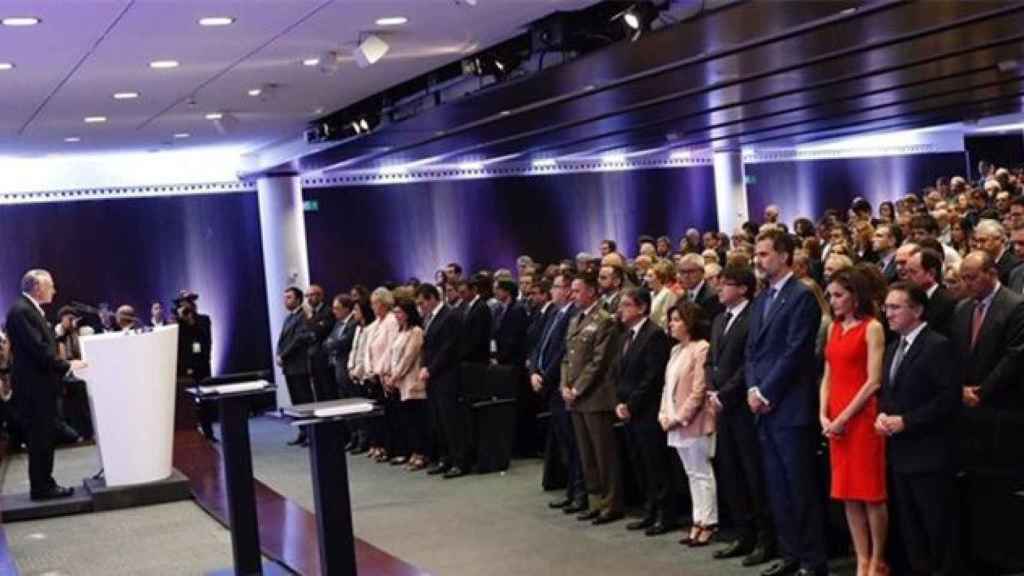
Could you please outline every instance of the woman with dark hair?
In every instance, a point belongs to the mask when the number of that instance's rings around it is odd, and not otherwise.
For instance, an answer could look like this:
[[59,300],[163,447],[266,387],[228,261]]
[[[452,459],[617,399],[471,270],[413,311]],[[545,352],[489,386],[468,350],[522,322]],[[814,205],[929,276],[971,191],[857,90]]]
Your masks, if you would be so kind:
[[426,401],[427,395],[426,385],[418,377],[420,369],[424,334],[420,315],[413,301],[405,298],[398,300],[393,312],[398,324],[398,334],[391,344],[389,367],[383,379],[388,403],[396,417],[389,421],[393,448],[391,464],[396,465],[408,464],[407,470],[421,470],[427,466],[426,450],[429,436]]
[[970,220],[965,218],[956,218],[951,225],[951,234],[950,238],[952,246],[962,257],[967,255],[972,249],[971,242],[973,235],[973,227]]
[[680,542],[695,547],[708,545],[717,530],[718,516],[716,483],[711,463],[715,441],[714,437],[716,416],[708,397],[707,380],[705,374],[705,364],[709,347],[706,337],[702,310],[699,305],[683,299],[670,309],[668,320],[669,334],[679,342],[673,347],[667,367],[659,414],[659,422],[667,434],[668,445],[676,449],[687,475],[692,502],[693,522],[690,533]]
[[882,201],[879,206],[879,219],[882,223],[891,224],[895,223],[895,208],[893,202],[889,201]]
[[823,433],[829,440],[831,471],[831,498],[843,502],[856,554],[858,576],[882,576],[890,573],[884,559],[888,526],[885,454],[885,440],[873,430],[878,413],[877,393],[881,385],[885,330],[875,317],[877,309],[872,281],[855,267],[836,272],[828,286],[828,296],[832,309],[833,323],[825,349],[825,365],[820,394],[820,420]]
[[[359,299],[354,301],[352,316],[356,324],[352,347],[347,366],[349,379],[352,386],[351,391],[354,396],[369,397],[368,387],[366,381],[368,377],[366,362],[367,327],[375,316],[368,299]],[[355,420],[351,423],[353,438],[351,453],[356,454],[366,453],[369,449],[369,441],[368,428],[363,420]]]

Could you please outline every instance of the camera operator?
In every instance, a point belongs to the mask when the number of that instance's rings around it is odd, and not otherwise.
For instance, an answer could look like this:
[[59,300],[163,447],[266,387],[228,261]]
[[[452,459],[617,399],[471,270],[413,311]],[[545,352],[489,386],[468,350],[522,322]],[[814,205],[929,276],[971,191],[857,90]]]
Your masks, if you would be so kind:
[[[211,361],[212,329],[210,316],[199,313],[197,305],[198,294],[183,290],[174,301],[174,311],[179,327],[178,350],[178,379],[188,379],[197,385],[212,376]],[[212,442],[217,442],[212,426],[215,406],[199,403],[199,419],[202,431],[205,437]]]

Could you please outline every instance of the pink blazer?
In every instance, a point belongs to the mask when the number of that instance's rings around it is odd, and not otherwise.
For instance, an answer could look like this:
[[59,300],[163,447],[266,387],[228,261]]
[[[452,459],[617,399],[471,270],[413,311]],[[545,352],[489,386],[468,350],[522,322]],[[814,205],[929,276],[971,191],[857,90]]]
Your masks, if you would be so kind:
[[697,437],[710,435],[715,431],[716,415],[708,398],[707,380],[705,376],[705,363],[709,348],[708,342],[704,340],[690,342],[686,345],[678,344],[672,349],[670,360],[666,368],[666,379],[658,418],[668,416],[679,428],[677,428],[684,437]]
[[367,327],[368,337],[366,344],[366,360],[363,367],[366,376],[382,376],[389,367],[390,353],[390,347],[398,334],[398,322],[393,312],[389,312],[383,319],[377,319]]
[[418,374],[421,367],[421,354],[423,342],[423,329],[415,326],[397,334],[391,348],[391,360],[388,374],[392,379],[391,384],[399,390],[401,402],[412,399],[426,399],[427,395],[425,383],[419,381]]

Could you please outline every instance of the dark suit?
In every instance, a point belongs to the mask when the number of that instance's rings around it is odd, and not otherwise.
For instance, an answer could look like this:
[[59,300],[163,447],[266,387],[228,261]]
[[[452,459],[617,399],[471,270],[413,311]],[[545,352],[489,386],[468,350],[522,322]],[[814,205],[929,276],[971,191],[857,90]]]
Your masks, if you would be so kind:
[[[177,370],[179,378],[186,378],[197,384],[212,376],[211,361],[212,335],[212,324],[209,315],[196,314],[193,322],[183,319],[179,320],[178,351],[178,365]],[[214,434],[212,426],[217,417],[217,408],[215,403],[207,402],[197,402],[198,418],[203,432],[207,438],[213,438]]]
[[55,422],[57,417],[57,400],[63,376],[71,369],[69,363],[58,356],[54,332],[41,312],[25,295],[17,297],[7,316],[6,327],[12,350],[11,378],[16,402],[21,416],[28,425],[29,469],[30,487],[33,494],[43,493],[55,484],[52,474],[54,459]]
[[330,334],[335,323],[331,309],[327,304],[321,303],[306,320],[306,331],[309,342],[308,350],[313,389],[316,401],[332,400],[337,398],[337,386],[330,366],[328,352],[324,347],[324,343]]
[[355,318],[351,314],[344,320],[337,320],[323,346],[333,370],[335,389],[338,397],[348,397],[356,395],[349,380],[347,365],[354,343],[357,325]]
[[895,258],[895,250],[890,255],[889,259],[886,263],[880,255],[879,258],[878,263],[885,278],[887,283],[891,284],[898,280],[898,273]]
[[1021,264],[1021,260],[1017,256],[1012,248],[1008,246],[1000,257],[996,261],[996,265],[998,269],[1000,282],[1004,284],[1008,284],[1010,280],[1010,275],[1017,266]]
[[313,401],[313,395],[310,383],[308,346],[310,341],[306,333],[305,319],[301,307],[287,315],[277,342],[276,353],[281,360],[281,368],[286,380],[290,399],[293,405],[308,403]]
[[517,302],[513,301],[506,305],[502,304],[503,310],[496,318],[495,336],[496,350],[496,360],[499,365],[513,366],[522,369],[525,365],[527,355],[529,351],[527,347],[527,332],[529,328],[529,320],[527,310]]
[[463,316],[461,326],[461,332],[458,339],[460,361],[465,363],[488,364],[490,359],[490,341],[492,333],[492,315],[485,299],[480,296],[472,306],[467,303],[463,305]]
[[709,329],[713,320],[723,309],[723,307],[719,300],[717,295],[713,289],[708,283],[704,282],[698,291],[693,302],[699,306],[704,313],[704,317],[703,321],[706,329]]
[[928,303],[925,315],[925,319],[929,326],[943,335],[949,337],[951,333],[953,316],[957,305],[957,301],[943,286],[939,285],[930,297]]
[[915,574],[954,574],[956,551],[953,479],[953,420],[960,404],[960,389],[955,376],[956,355],[951,342],[929,326],[925,326],[905,352],[894,379],[890,378],[894,357],[900,341],[896,340],[887,348],[883,365],[883,382],[880,398],[880,411],[891,416],[902,416],[905,430],[887,438],[887,461],[890,474],[889,494],[899,525],[908,560]]
[[630,412],[630,417],[625,426],[627,438],[634,466],[642,465],[642,474],[638,474],[646,495],[646,517],[659,519],[664,525],[676,525],[675,491],[671,481],[674,451],[668,447],[666,436],[658,421],[659,407],[671,345],[667,334],[650,319],[646,319],[634,337],[630,328],[623,333],[617,376],[617,399],[619,403],[626,404]]
[[821,488],[816,473],[815,454],[818,444],[816,366],[810,359],[814,358],[816,336],[820,328],[821,310],[809,289],[794,277],[790,277],[769,304],[770,291],[766,289],[754,300],[751,311],[747,347],[746,384],[749,390],[757,389],[770,405],[769,411],[756,417],[768,495],[781,553],[785,559],[799,562],[802,568],[817,572],[826,571],[826,553],[823,539],[824,525]]
[[1018,265],[1011,273],[1007,285],[1010,290],[1018,294],[1024,293],[1024,265]]
[[758,544],[770,548],[774,547],[774,538],[765,490],[760,447],[755,426],[755,419],[747,404],[747,388],[745,382],[746,347],[751,309],[750,302],[733,321],[726,333],[727,314],[719,314],[712,324],[710,348],[705,368],[710,390],[715,391],[723,408],[717,422],[717,451],[716,460],[725,503],[737,526],[739,539],[746,548]]
[[464,467],[467,459],[466,436],[466,420],[458,402],[458,374],[459,358],[458,341],[461,324],[458,311],[446,305],[441,305],[435,311],[426,326],[424,337],[422,365],[429,372],[428,389],[428,402],[430,406],[435,433],[446,453],[440,456],[445,465]]
[[610,314],[614,316],[617,314],[622,295],[622,290],[620,289],[611,295],[603,295],[601,298],[602,307]]
[[528,367],[531,372],[536,367],[533,363],[539,346],[546,330],[550,323],[555,317],[558,311],[557,307],[552,303],[548,303],[545,310],[544,306],[537,307],[531,311],[529,321],[529,327],[527,331],[526,343],[528,352]]
[[959,360],[962,384],[966,386],[980,386],[981,405],[974,408],[965,408],[961,413],[965,427],[960,436],[965,465],[1012,465],[1017,461],[1015,444],[1008,445],[1009,453],[995,445],[999,437],[1000,422],[1006,415],[1024,413],[1024,391],[1020,379],[1024,347],[1024,295],[1017,294],[1001,286],[993,297],[982,323],[975,346],[971,348],[971,333],[976,302],[973,298],[960,301],[953,318],[952,337]]
[[578,449],[571,417],[560,392],[561,363],[566,349],[566,333],[572,319],[576,313],[575,306],[570,305],[563,310],[551,305],[549,312],[553,311],[531,359],[532,372],[541,375],[543,386],[540,394],[546,403],[550,412],[550,428],[559,448],[560,457],[567,473],[566,497],[573,501],[585,501],[586,494]]

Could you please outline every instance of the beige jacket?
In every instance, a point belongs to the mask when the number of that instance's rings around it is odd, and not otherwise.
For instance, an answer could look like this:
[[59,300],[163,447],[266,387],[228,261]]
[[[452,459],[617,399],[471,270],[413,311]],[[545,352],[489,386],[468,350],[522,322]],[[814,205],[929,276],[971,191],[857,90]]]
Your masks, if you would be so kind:
[[672,350],[669,362],[666,368],[666,379],[659,412],[659,421],[666,417],[670,419],[684,437],[695,437],[711,435],[715,430],[716,415],[707,396],[708,391],[705,373],[705,364],[709,348],[708,341],[700,340],[691,342],[685,345],[677,344]]

